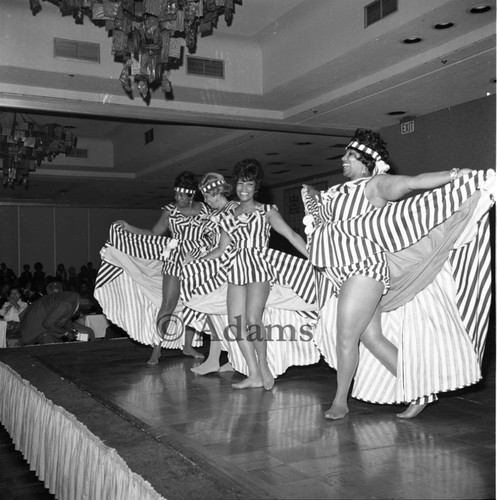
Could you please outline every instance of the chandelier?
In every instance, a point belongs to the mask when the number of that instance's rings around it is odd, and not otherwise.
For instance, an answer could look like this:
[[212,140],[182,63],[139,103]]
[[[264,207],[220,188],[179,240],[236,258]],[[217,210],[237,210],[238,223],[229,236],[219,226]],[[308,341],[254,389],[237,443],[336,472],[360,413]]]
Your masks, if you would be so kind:
[[17,184],[28,186],[29,173],[41,165],[42,161],[51,162],[56,155],[69,153],[77,144],[77,139],[68,127],[62,126],[55,123],[43,125],[38,124],[26,114],[6,112],[0,114],[0,166],[2,174],[2,182],[4,187],[8,186],[12,188]]
[[[160,86],[166,98],[172,95],[172,87],[168,75],[169,70],[178,68],[181,61],[181,40],[185,39],[185,44],[190,53],[194,53],[197,45],[197,37],[210,35],[217,26],[219,18],[223,16],[228,27],[232,22],[235,3],[241,4],[241,0],[44,0],[58,6],[63,16],[72,16],[77,24],[82,24],[86,15],[96,26],[104,26],[112,37],[112,53],[115,59],[124,63],[119,79],[125,92],[132,98],[134,87],[148,104],[151,92]],[[41,0],[30,0],[31,11],[35,16],[41,9]]]

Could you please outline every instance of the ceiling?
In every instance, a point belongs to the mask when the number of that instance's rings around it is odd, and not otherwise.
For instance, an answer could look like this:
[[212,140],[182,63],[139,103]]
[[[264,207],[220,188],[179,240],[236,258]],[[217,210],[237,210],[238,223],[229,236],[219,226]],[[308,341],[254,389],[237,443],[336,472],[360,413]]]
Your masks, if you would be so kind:
[[[0,112],[15,110],[39,123],[57,123],[71,126],[79,139],[78,148],[98,144],[111,151],[111,160],[78,165],[60,155],[53,164],[44,164],[31,174],[29,187],[0,188],[0,202],[48,203],[81,206],[100,206],[156,208],[171,196],[175,176],[184,170],[192,170],[200,176],[210,171],[217,171],[229,176],[235,163],[244,158],[256,158],[265,166],[265,186],[277,187],[339,173],[344,146],[357,126],[378,129],[396,124],[402,116],[421,116],[495,93],[495,0],[483,2],[493,8],[487,13],[471,14],[470,9],[478,2],[463,0],[398,0],[398,11],[364,30],[363,8],[371,1],[321,0],[244,0],[236,9],[232,26],[226,27],[222,21],[210,37],[210,44],[248,46],[252,52],[261,53],[263,75],[247,75],[247,79],[262,80],[261,92],[243,92],[224,89],[210,82],[195,88],[187,85],[185,79],[170,72],[175,98],[167,103],[157,90],[148,105],[137,96],[130,103],[116,78],[33,68],[20,58],[4,65],[0,56]],[[44,2],[41,21],[32,21],[28,0],[1,0],[12,9],[11,23],[25,8],[26,22],[72,23],[72,19],[63,19],[55,6]],[[144,145],[144,133],[154,129],[154,142]],[[455,26],[442,30],[434,29],[435,24],[449,21]],[[414,36],[422,38],[419,44],[406,44],[401,41]],[[88,25],[88,39],[92,39],[95,27]],[[276,67],[284,55],[285,60],[280,69]],[[9,27],[0,25],[0,34]],[[405,115],[389,115],[402,110]],[[38,35],[33,31],[32,44]]]

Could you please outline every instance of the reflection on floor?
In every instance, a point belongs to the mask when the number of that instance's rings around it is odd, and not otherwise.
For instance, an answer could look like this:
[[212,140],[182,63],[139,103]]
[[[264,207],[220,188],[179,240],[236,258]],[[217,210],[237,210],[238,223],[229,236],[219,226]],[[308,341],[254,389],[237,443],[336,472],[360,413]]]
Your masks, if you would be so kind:
[[478,385],[443,396],[413,421],[400,420],[394,416],[403,407],[374,405],[352,400],[350,414],[342,421],[332,422],[323,419],[323,410],[330,405],[336,374],[323,364],[306,367],[295,367],[279,378],[273,390],[268,393],[262,389],[233,390],[230,383],[241,379],[240,375],[230,372],[198,376],[189,369],[199,364],[199,360],[169,353],[155,367],[146,365],[150,349],[124,340],[115,340],[115,350],[83,352],[52,361],[61,373],[140,424],[144,430],[188,455],[193,456],[235,481],[251,493],[250,498],[495,498],[495,349],[489,349],[486,356],[485,379]]

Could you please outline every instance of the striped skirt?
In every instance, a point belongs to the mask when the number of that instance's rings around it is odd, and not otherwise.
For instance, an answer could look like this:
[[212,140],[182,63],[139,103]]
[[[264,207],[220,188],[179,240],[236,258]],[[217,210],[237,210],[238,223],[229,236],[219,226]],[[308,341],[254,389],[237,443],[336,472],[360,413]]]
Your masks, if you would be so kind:
[[[409,249],[403,250],[406,254],[398,267],[411,266],[413,270],[406,283],[402,283],[399,301],[395,296],[395,284],[380,304],[384,311],[381,316],[383,333],[398,349],[397,376],[393,376],[363,345],[359,345],[359,361],[352,392],[353,397],[375,403],[403,403],[472,385],[481,379],[481,364],[488,330],[491,299],[491,262],[488,211],[493,202],[487,195],[477,195],[467,216],[452,224],[446,235],[440,227],[441,241],[434,245],[430,241],[431,253],[422,252],[409,263]],[[337,297],[328,289],[325,305],[321,309],[315,333],[315,341],[328,364],[333,368],[337,367],[336,342],[336,321]],[[388,301],[391,292],[394,299]],[[412,252],[417,252],[414,244]]]
[[[158,331],[156,324],[158,312],[162,301],[162,271],[164,255],[169,239],[161,236],[131,234],[112,224],[108,241],[101,251],[102,262],[98,272],[94,294],[108,319],[126,331],[131,338],[141,343],[152,346],[161,345],[166,348],[177,349],[184,347],[185,337],[185,324],[183,318],[183,303],[179,300],[170,322],[166,337],[162,336]],[[200,336],[195,335],[193,346],[203,345]]]

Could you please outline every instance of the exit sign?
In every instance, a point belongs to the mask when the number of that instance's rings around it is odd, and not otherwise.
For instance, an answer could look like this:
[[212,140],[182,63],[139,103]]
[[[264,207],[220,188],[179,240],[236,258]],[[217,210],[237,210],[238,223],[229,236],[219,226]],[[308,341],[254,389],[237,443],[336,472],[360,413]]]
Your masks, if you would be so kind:
[[414,120],[410,120],[412,121],[407,121],[400,124],[401,130],[401,134],[406,134],[414,132],[415,127],[414,126]]

